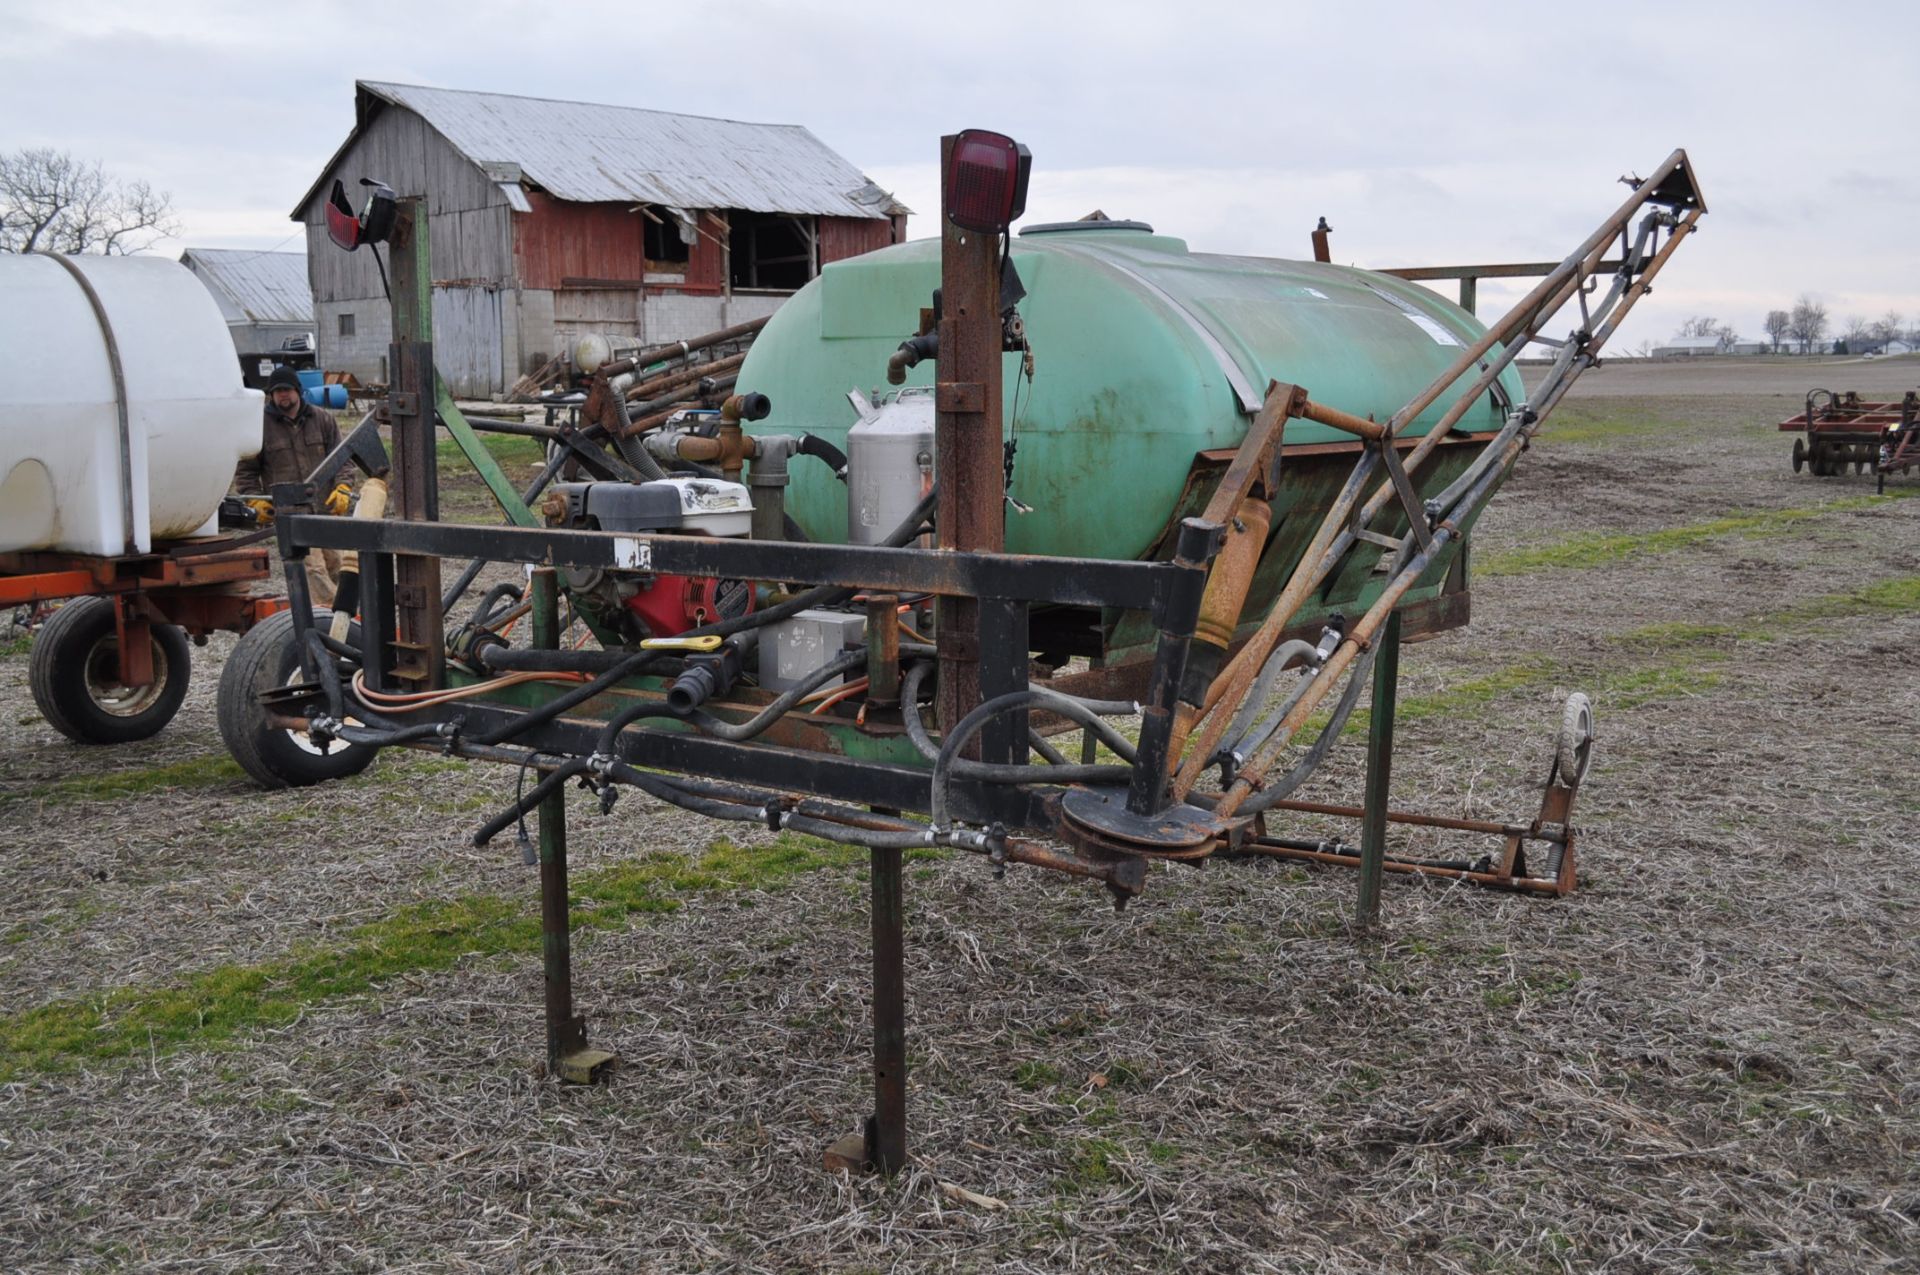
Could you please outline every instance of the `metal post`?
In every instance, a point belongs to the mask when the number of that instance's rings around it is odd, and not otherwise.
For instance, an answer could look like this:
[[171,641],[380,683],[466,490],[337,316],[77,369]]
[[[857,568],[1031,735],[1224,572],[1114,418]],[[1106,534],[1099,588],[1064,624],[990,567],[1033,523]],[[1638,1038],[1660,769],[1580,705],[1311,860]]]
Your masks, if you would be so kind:
[[1360,928],[1371,929],[1378,921],[1384,865],[1385,835],[1390,804],[1390,776],[1402,616],[1398,608],[1390,613],[1376,640],[1369,728],[1357,919]]
[[876,848],[871,851],[870,883],[872,911],[875,1110],[867,1125],[866,1152],[871,1167],[889,1175],[905,1167],[907,1157],[902,850]]
[[[571,976],[569,896],[564,786],[558,787],[540,802],[537,814],[548,1073],[573,1083],[592,1083],[613,1059],[609,1052],[588,1049],[584,1019],[574,1013]],[[531,579],[533,646],[544,649],[557,649],[560,637],[557,574],[553,568],[536,568]]]
[[[538,829],[548,1072],[558,1075],[563,1059],[584,1044],[583,1025],[572,1009],[567,851],[565,825],[565,791],[563,786],[544,799],[538,807]],[[544,649],[557,648],[559,635],[557,578],[553,568],[540,568],[531,573],[533,646]]]
[[1184,569],[1180,582],[1167,591],[1153,612],[1158,636],[1146,697],[1141,701],[1141,723],[1127,809],[1136,816],[1156,815],[1170,803],[1168,768],[1179,693],[1191,644],[1198,625],[1209,565],[1223,541],[1224,528],[1199,518],[1188,518],[1182,521],[1173,564]]
[[[981,701],[1027,689],[1029,676],[1029,615],[1025,602],[996,598],[977,599],[979,626],[979,689]],[[996,764],[1020,764],[1028,757],[1028,711],[1019,708],[990,720],[982,729],[980,757]]]
[[1477,296],[1477,277],[1470,275],[1463,275],[1459,281],[1459,306],[1470,314],[1476,314]]
[[360,605],[362,629],[363,667],[367,684],[375,691],[394,690],[390,674],[392,647],[396,637],[393,601],[395,575],[394,556],[387,553],[362,552],[361,556]]
[[[1002,442],[1002,364],[997,236],[959,227],[943,216],[942,275],[942,315],[936,381],[936,453],[938,548],[961,552],[998,552],[1004,548],[1004,484]],[[973,598],[942,597],[938,609],[939,672],[937,718],[943,732],[980,703],[979,604]],[[947,183],[954,136],[941,139],[942,208],[948,203]]]
[[[437,521],[436,378],[433,358],[431,276],[427,205],[423,197],[400,199],[391,239],[392,337],[388,410],[392,436],[392,517],[413,521]],[[396,557],[397,652],[391,675],[419,690],[444,685],[444,641],[439,558],[409,554]]]

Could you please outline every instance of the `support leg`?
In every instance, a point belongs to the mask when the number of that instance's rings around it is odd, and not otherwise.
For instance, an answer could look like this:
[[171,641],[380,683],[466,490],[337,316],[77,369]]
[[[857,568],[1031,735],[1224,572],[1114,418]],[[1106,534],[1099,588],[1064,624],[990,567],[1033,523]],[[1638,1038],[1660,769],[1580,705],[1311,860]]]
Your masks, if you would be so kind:
[[[587,1048],[584,1019],[574,1013],[572,997],[568,874],[564,786],[545,797],[537,809],[547,1056],[549,1073],[573,1083],[593,1083],[615,1059],[612,1053]],[[535,570],[532,581],[534,645],[550,648],[558,645],[559,631],[556,574],[550,567]]]
[[872,908],[875,1111],[868,1126],[867,1151],[872,1168],[889,1175],[905,1167],[907,1159],[902,853],[901,849],[872,849],[870,877]]
[[1373,928],[1378,922],[1384,863],[1384,844],[1390,806],[1390,778],[1402,614],[1397,609],[1390,613],[1378,636],[1374,661],[1361,850],[1360,880],[1356,921],[1363,930]]

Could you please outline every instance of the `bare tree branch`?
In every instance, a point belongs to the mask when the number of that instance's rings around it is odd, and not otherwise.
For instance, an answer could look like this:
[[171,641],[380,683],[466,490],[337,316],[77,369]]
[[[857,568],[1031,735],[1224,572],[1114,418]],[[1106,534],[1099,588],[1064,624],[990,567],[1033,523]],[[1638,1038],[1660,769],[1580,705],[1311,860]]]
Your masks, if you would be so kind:
[[179,228],[168,193],[155,191],[146,181],[124,182],[107,176],[99,162],[89,163],[50,148],[29,148],[0,155],[0,251],[129,254],[145,250],[157,239],[178,234]]

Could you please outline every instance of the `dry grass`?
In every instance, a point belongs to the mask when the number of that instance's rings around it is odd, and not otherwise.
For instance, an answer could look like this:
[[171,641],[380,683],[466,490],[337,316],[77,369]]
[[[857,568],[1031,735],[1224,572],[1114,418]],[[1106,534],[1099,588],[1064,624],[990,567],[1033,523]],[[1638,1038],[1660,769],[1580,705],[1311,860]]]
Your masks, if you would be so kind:
[[[1555,904],[1395,880],[1380,941],[1349,934],[1352,876],[1263,863],[1168,869],[1120,916],[1093,889],[1017,868],[1002,884],[971,859],[919,860],[907,872],[914,1168],[893,1182],[824,1176],[817,1155],[867,1110],[865,880],[856,857],[672,894],[678,907],[597,917],[576,942],[578,999],[624,1066],[608,1087],[567,1089],[541,1076],[538,955],[490,948],[433,968],[394,968],[350,995],[316,995],[284,1020],[19,1074],[0,1088],[0,1264],[9,1269],[1343,1271],[1908,1271],[1920,1269],[1920,965],[1913,767],[1920,618],[1907,604],[1842,612],[1822,598],[1920,574],[1920,502],[1898,501],[1805,517],[1782,536],[1712,535],[1664,552],[1483,580],[1473,630],[1407,651],[1406,695],[1451,698],[1448,713],[1404,722],[1395,791],[1410,807],[1527,815],[1563,691],[1598,686],[1602,750],[1582,802],[1582,890]],[[504,771],[406,757],[329,791],[258,795],[223,772],[211,719],[212,659],[177,725],[146,746],[82,753],[31,721],[21,655],[0,656],[1,808],[15,852],[0,867],[0,962],[12,1010],[91,1004],[344,945],[408,910],[475,896],[532,906],[532,882],[508,845],[476,853],[464,836],[513,784]],[[1771,429],[1774,402],[1690,406],[1689,429],[1542,445],[1484,523],[1488,554],[1858,495],[1860,483],[1793,478]],[[606,820],[574,806],[574,861],[584,882],[678,855],[694,863],[721,830],[631,796]],[[1349,747],[1316,791],[1354,793],[1359,759]],[[1668,404],[1622,400],[1620,421],[1656,419]],[[1713,674],[1632,682],[1646,665]]]

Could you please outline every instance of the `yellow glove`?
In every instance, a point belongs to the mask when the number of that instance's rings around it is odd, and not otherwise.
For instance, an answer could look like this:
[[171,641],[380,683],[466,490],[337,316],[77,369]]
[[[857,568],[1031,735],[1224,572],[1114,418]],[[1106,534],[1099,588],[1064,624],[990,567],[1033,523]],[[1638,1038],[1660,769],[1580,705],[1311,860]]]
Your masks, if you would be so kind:
[[274,515],[274,507],[271,500],[265,497],[246,497],[243,503],[253,511],[258,522],[263,523],[272,522]]
[[349,512],[352,502],[352,488],[348,481],[339,482],[323,502],[323,508],[331,515],[344,515]]

